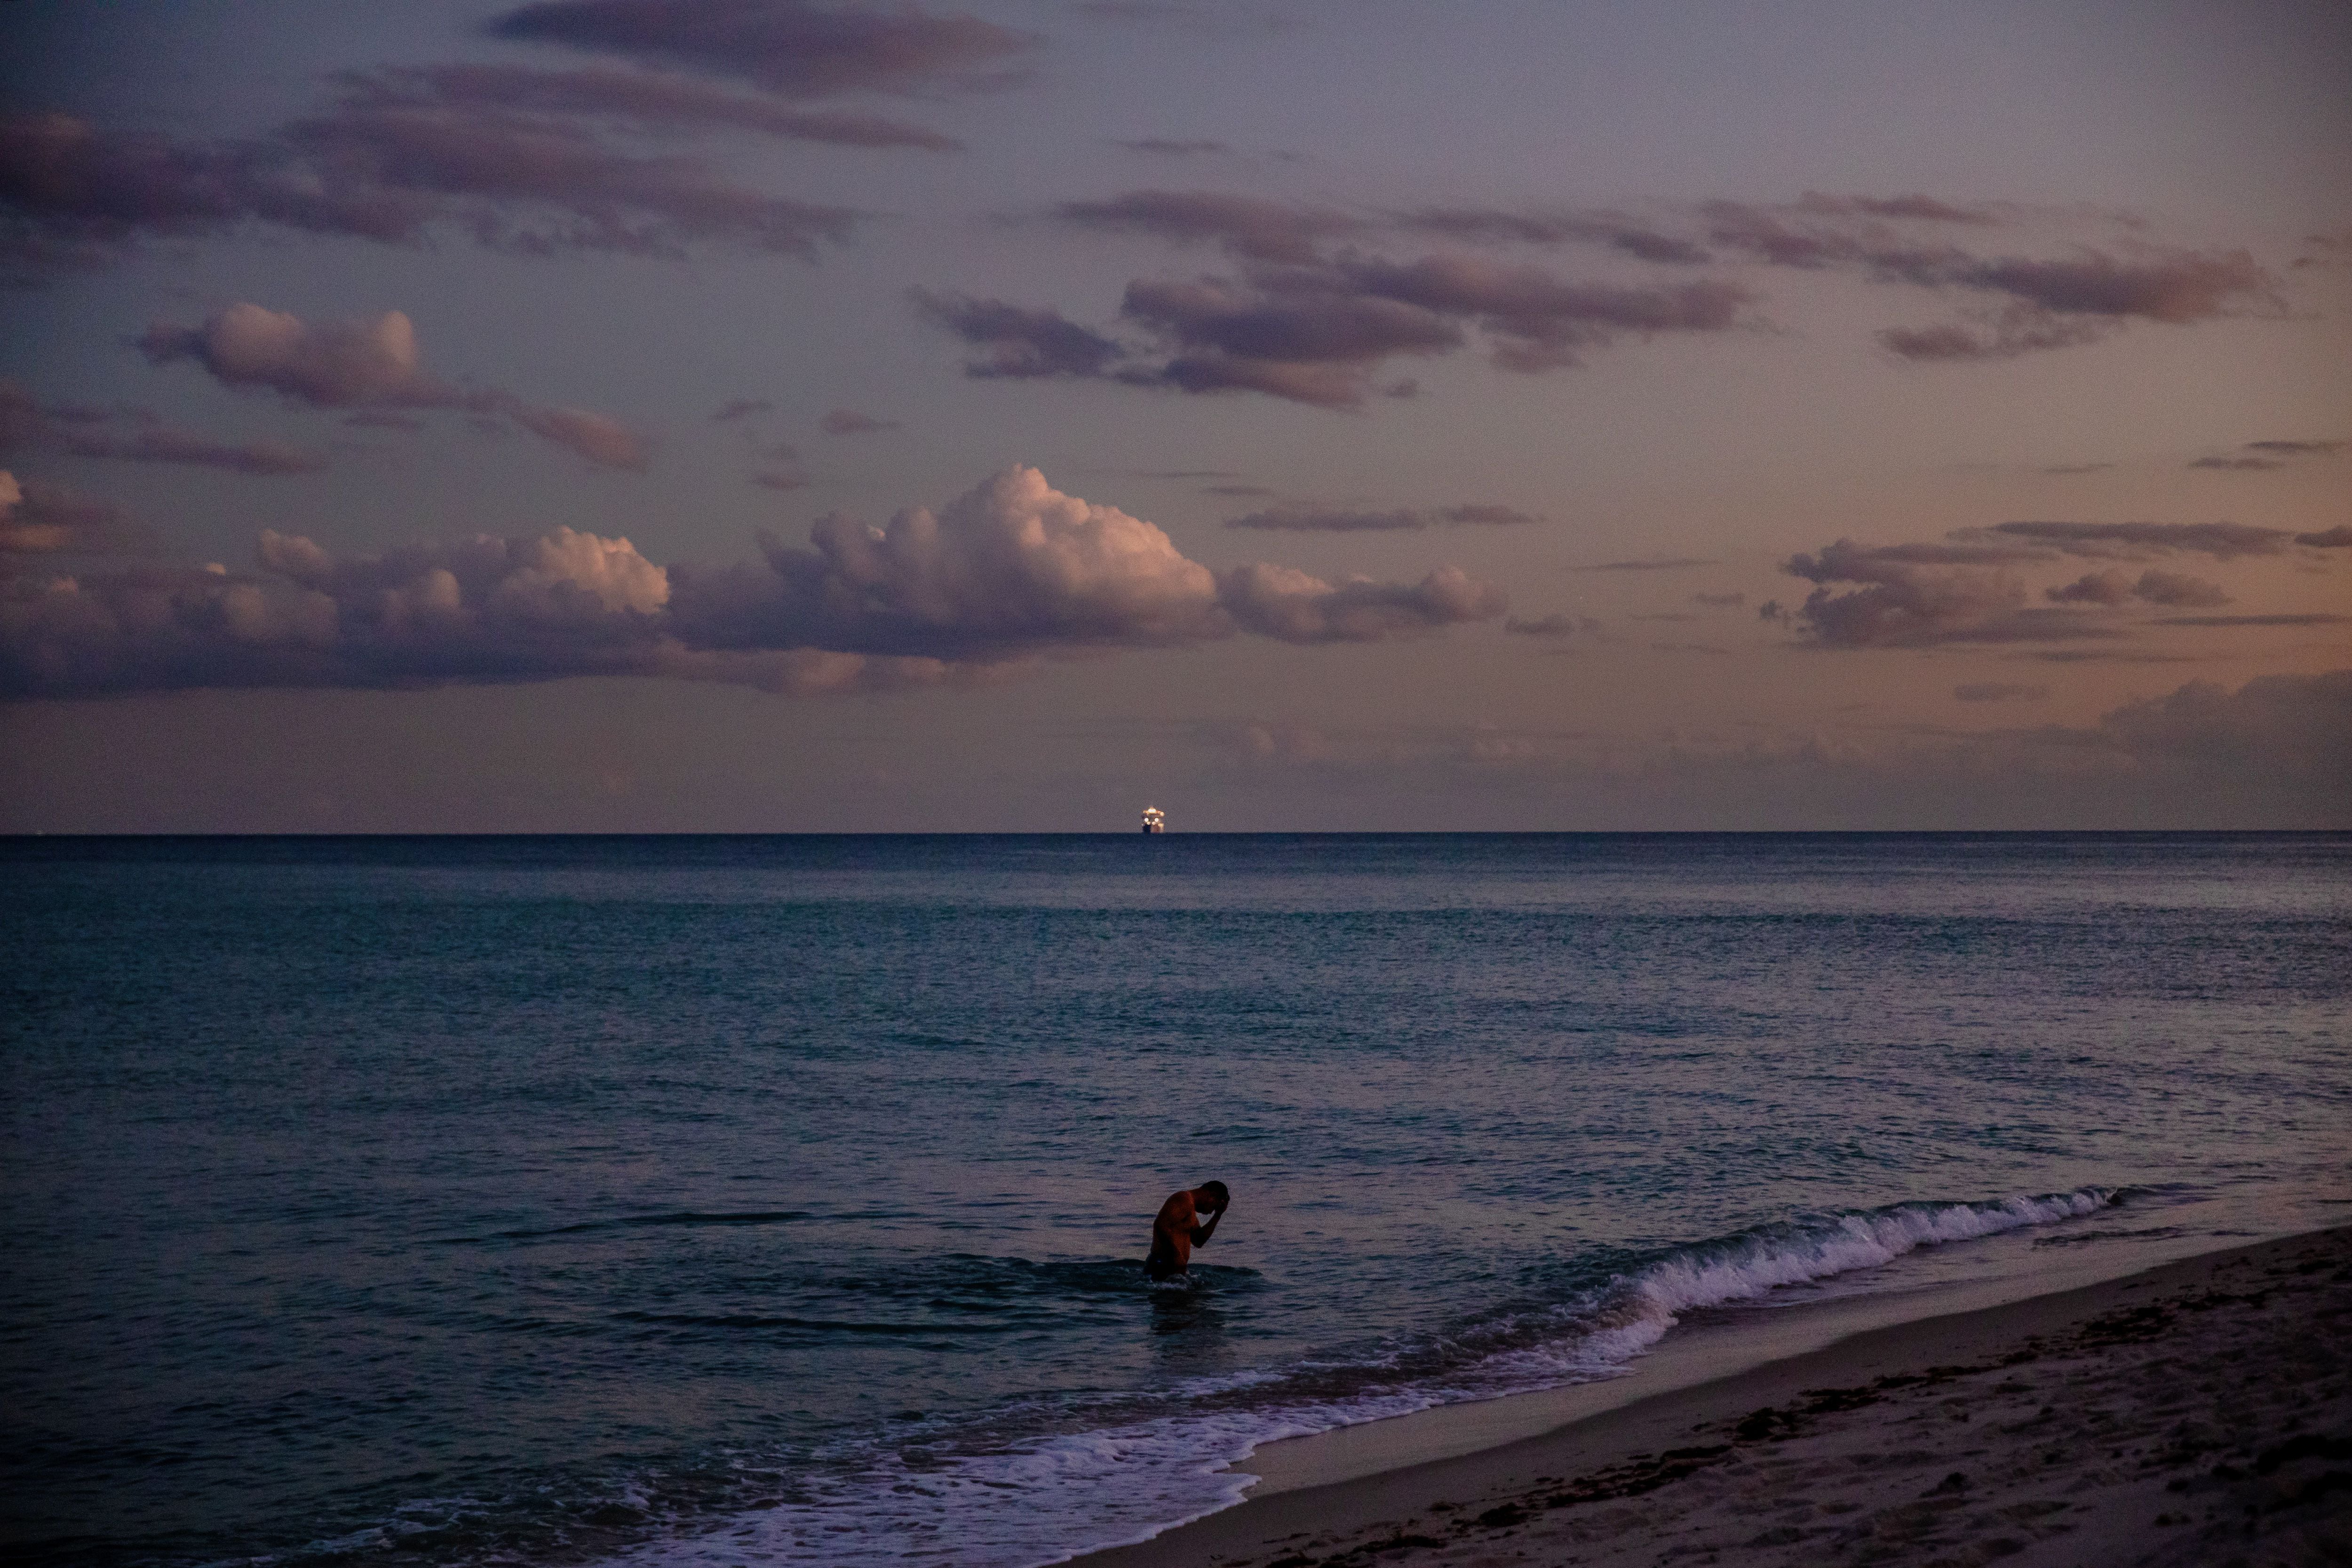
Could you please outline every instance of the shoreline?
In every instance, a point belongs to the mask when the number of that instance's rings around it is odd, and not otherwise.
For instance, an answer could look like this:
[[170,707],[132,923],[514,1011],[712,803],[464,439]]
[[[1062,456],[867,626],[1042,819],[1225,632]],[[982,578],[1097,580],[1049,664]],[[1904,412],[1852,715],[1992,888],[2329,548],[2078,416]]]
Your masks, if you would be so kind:
[[[2149,1562],[2212,1530],[2320,1531],[2352,1546],[2352,1225],[2189,1255],[2118,1277],[1903,1321],[1840,1329],[1829,1306],[1780,1352],[1717,1374],[1628,1389],[1632,1377],[1522,1397],[1549,1426],[1432,1458],[1378,1430],[1446,1414],[1434,1411],[1294,1442],[1356,1449],[1334,1469],[1261,1456],[1235,1466],[1266,1477],[1241,1503],[1139,1542],[1065,1559],[1090,1568],[1307,1568],[1310,1564],[1657,1561],[1666,1535],[1719,1563],[1835,1562],[1838,1537],[1888,1545],[1906,1530],[1924,1538],[1986,1515],[2000,1554],[2064,1542],[2053,1563]],[[2241,1420],[2191,1440],[2180,1431],[2211,1422],[2199,1401],[2244,1405]],[[2095,1485],[2063,1456],[2101,1462]],[[2205,1491],[2262,1493],[2222,1504]],[[1456,1415],[1463,1441],[1483,1435]]]

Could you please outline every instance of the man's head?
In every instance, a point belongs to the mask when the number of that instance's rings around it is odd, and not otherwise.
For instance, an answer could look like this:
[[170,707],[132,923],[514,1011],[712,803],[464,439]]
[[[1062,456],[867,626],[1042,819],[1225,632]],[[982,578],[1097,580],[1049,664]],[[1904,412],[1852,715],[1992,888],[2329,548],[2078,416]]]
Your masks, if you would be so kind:
[[1229,1205],[1229,1191],[1223,1182],[1212,1180],[1192,1190],[1197,1206],[1205,1206],[1221,1213]]

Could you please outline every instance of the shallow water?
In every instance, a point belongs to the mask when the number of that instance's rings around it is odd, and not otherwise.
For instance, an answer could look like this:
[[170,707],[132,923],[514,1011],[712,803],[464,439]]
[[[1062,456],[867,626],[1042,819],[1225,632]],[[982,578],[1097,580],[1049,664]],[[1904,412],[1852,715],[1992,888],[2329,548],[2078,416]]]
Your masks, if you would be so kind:
[[[28,1561],[520,1563],[629,1558],[1024,1563],[1140,1533],[1232,1499],[1217,1466],[1270,1436],[1614,1371],[1691,1307],[1927,1277],[2000,1244],[2007,1268],[2134,1246],[2164,1227],[2286,1228],[2352,1190],[2352,837],[2341,836],[1126,837],[16,842],[0,847],[5,1069],[5,1540]],[[1234,1187],[1234,1210],[1181,1287],[1153,1290],[1134,1268],[1160,1198],[1213,1174]]]

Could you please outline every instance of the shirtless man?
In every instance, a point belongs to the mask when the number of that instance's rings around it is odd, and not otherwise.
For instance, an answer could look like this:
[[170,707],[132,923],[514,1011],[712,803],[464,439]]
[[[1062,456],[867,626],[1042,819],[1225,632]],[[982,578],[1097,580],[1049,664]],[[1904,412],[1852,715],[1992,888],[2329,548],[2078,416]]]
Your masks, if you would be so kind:
[[[1230,1201],[1227,1187],[1220,1181],[1210,1181],[1196,1188],[1174,1193],[1161,1206],[1153,1222],[1150,1253],[1143,1268],[1152,1279],[1163,1279],[1186,1269],[1192,1248],[1209,1242]],[[1198,1223],[1203,1211],[1211,1216],[1205,1225]]]

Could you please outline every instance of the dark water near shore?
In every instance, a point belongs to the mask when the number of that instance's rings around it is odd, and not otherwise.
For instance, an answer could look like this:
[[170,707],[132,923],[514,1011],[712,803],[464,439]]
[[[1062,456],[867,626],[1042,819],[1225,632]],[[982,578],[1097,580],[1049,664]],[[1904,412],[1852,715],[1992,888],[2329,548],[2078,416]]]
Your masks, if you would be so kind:
[[[2195,1214],[2284,1226],[2352,1192],[2352,836],[1197,837],[1135,837],[37,841],[0,842],[0,1066],[5,1072],[0,1314],[0,1539],[17,1561],[108,1563],[682,1561],[1036,1563],[1193,1515],[1234,1495],[1214,1467],[1268,1436],[1613,1372],[1687,1310],[1822,1277],[1864,1285],[1889,1258],[2029,1226],[2069,1259]],[[1234,1211],[1185,1283],[1154,1290],[1134,1267],[1160,1198],[1213,1174],[1233,1186]]]

